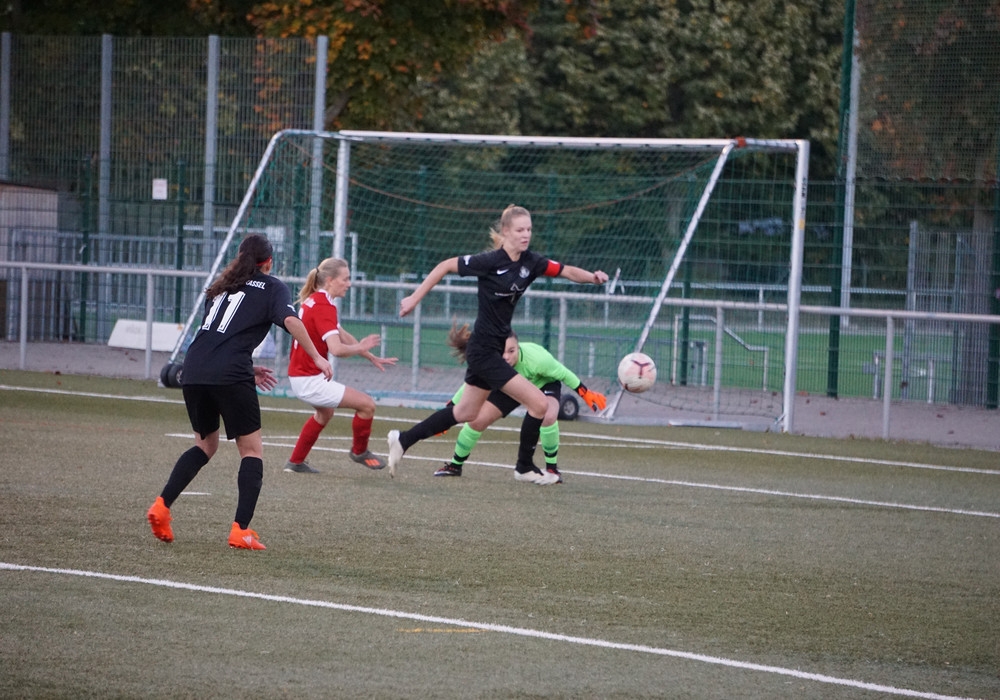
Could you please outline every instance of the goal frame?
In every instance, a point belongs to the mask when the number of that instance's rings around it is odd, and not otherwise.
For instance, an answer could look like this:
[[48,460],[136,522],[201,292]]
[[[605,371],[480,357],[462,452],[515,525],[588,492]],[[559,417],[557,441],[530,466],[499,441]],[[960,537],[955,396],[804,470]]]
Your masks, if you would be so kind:
[[[794,423],[794,399],[796,391],[797,355],[803,264],[805,217],[807,197],[809,142],[804,140],[738,138],[722,139],[650,139],[483,135],[343,130],[335,132],[303,129],[285,129],[275,133],[267,145],[206,277],[206,287],[217,274],[252,202],[268,164],[282,138],[297,137],[313,138],[308,226],[310,232],[318,234],[323,178],[322,141],[335,140],[338,144],[334,199],[333,256],[343,257],[346,241],[351,144],[361,142],[411,142],[492,146],[592,149],[655,149],[685,151],[718,152],[719,156],[648,315],[633,351],[641,351],[661,310],[717,182],[730,155],[736,149],[750,149],[761,152],[796,154],[796,163],[790,216],[792,221],[788,288],[781,426],[786,433]],[[198,296],[170,357],[172,363],[179,356],[205,299],[203,290]],[[625,390],[620,389],[611,399],[602,416],[612,421]]]

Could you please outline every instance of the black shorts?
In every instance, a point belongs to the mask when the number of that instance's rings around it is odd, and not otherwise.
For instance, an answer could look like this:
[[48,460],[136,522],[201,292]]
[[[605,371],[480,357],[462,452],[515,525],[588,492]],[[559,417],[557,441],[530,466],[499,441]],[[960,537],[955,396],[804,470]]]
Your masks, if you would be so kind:
[[483,348],[470,342],[466,349],[467,370],[464,381],[469,385],[488,390],[498,390],[517,374],[513,367],[504,360],[502,353],[490,348]]
[[[493,390],[490,394],[487,400],[497,408],[505,418],[507,416],[520,405],[515,399],[499,390]],[[561,382],[555,381],[547,384],[541,387],[543,394],[554,397],[558,404],[561,397]]]
[[226,436],[229,440],[254,433],[261,429],[261,413],[255,383],[251,381],[228,385],[183,385],[182,389],[186,407],[193,430],[204,438],[220,429],[220,416],[226,427]]

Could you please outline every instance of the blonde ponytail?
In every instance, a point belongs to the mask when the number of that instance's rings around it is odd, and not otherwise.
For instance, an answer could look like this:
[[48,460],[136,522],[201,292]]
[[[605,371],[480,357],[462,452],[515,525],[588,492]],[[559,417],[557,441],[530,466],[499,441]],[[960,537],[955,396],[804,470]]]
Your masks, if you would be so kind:
[[323,286],[328,279],[338,276],[342,270],[348,266],[345,260],[333,257],[322,260],[319,265],[308,273],[305,283],[299,291],[298,300],[300,304]]

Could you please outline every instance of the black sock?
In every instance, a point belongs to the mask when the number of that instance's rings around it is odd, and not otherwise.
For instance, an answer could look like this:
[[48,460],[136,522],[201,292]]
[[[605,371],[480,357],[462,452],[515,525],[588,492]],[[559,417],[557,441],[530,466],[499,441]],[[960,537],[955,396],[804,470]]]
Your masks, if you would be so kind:
[[262,485],[263,467],[262,458],[244,457],[241,461],[238,477],[238,504],[234,520],[243,529],[247,528],[253,516]]
[[161,493],[165,505],[169,508],[195,477],[202,467],[210,460],[200,447],[194,446],[181,455],[175,464],[166,484]]
[[400,433],[399,440],[405,452],[413,445],[422,440],[446,431],[457,424],[454,415],[454,406],[448,406],[435,412],[421,422],[409,429]]
[[522,473],[534,469],[533,456],[539,438],[539,434],[543,418],[536,418],[528,414],[523,418],[520,434],[520,440],[516,470]]

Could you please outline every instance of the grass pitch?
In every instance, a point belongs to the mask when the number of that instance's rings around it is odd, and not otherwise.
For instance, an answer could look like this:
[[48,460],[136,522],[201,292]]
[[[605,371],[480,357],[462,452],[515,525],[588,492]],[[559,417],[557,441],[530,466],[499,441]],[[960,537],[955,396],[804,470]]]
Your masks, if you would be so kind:
[[[179,454],[192,444],[180,394],[145,382],[0,371],[0,596],[0,695],[10,697],[421,697],[425,698],[860,697],[999,697],[1000,682],[1000,474],[994,453],[859,440],[839,441],[760,433],[563,423],[560,461],[567,483],[546,488],[514,482],[509,468],[516,450],[516,419],[487,431],[460,479],[433,478],[433,469],[450,456],[455,432],[420,444],[407,453],[396,479],[349,462],[349,416],[337,415],[309,460],[323,473],[308,475],[281,472],[307,411],[295,400],[265,399],[265,483],[253,526],[269,549],[263,553],[229,550],[226,539],[236,504],[237,452],[226,443],[173,507],[175,542],[167,546],[152,537],[144,516]],[[372,448],[384,453],[384,434],[426,416],[426,411],[379,408]]]

